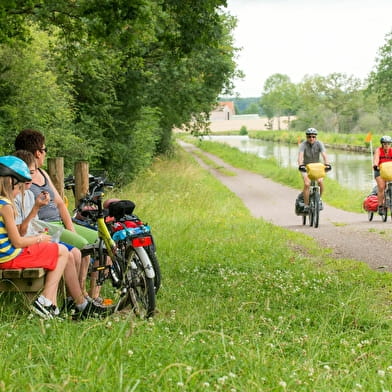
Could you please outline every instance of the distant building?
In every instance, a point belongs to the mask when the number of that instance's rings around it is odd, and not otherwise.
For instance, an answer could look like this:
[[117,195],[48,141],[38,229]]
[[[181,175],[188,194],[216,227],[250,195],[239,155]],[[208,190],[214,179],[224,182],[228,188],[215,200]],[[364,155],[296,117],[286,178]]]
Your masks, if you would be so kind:
[[210,114],[210,121],[229,120],[233,119],[232,118],[235,114],[235,109],[234,102],[232,101],[227,101],[223,102],[219,102],[218,105],[215,110],[213,110]]

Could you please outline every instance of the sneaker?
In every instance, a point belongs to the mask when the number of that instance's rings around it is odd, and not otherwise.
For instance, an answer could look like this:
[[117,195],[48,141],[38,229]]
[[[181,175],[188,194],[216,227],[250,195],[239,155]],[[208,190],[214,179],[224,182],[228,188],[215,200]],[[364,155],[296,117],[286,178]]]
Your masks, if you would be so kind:
[[95,301],[91,301],[93,302],[88,302],[87,306],[81,311],[77,310],[74,316],[75,319],[83,319],[91,317],[105,317],[112,313],[112,308],[107,306],[100,305]]
[[32,310],[43,319],[53,319],[53,318],[58,316],[59,312],[58,308],[54,305],[52,304],[48,305],[44,305],[40,299],[40,297],[33,302],[32,306]]
[[64,301],[63,305],[61,309],[61,313],[70,313],[75,310],[75,303],[72,297],[67,297]]
[[112,305],[113,305],[113,300],[109,298],[95,297],[97,298],[92,299],[92,301],[99,305],[106,306],[106,307]]

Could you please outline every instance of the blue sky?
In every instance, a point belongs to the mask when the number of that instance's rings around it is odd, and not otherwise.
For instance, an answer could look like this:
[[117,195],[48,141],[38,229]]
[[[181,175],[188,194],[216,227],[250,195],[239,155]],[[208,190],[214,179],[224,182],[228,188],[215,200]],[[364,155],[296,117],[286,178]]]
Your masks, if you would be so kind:
[[242,97],[260,97],[266,79],[274,73],[282,73],[288,75],[293,83],[299,83],[305,75],[327,75],[334,72],[340,72],[355,76],[363,80],[367,77],[373,68],[379,48],[384,45],[386,35],[392,31],[392,0],[228,0],[228,12],[238,18],[238,25],[234,33],[235,45],[243,48],[237,61],[240,67],[246,75],[244,81],[235,81],[236,91]]

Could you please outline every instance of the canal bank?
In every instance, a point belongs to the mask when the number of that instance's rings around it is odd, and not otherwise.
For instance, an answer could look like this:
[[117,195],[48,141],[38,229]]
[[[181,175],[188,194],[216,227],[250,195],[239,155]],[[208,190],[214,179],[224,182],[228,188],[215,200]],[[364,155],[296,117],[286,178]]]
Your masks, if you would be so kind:
[[[327,146],[327,150],[333,169],[328,175],[330,178],[335,180],[344,187],[361,190],[365,194],[372,189],[375,184],[373,177],[372,162],[372,158],[369,151],[361,152],[331,148]],[[246,135],[241,136],[225,135],[211,135],[203,138],[207,140],[226,144],[232,147],[238,148],[240,151],[254,154],[261,158],[274,158],[280,166],[296,168],[297,166],[298,145],[294,144],[289,144],[250,138]]]
[[[335,208],[325,203],[320,218],[320,226],[316,229],[312,227],[302,225],[301,217],[296,216],[294,212],[294,203],[298,190],[276,183],[269,179],[257,174],[233,167],[214,155],[199,149],[194,145],[178,140],[179,145],[193,156],[201,166],[207,170],[242,200],[253,216],[263,219],[275,225],[305,234],[313,238],[323,247],[331,249],[331,256],[340,259],[351,259],[364,262],[375,270],[392,272],[392,260],[390,256],[392,249],[392,224],[390,220],[383,222],[377,215],[372,222],[368,222],[366,213],[352,213]],[[204,155],[208,159],[200,160],[200,154]],[[225,172],[235,174],[225,176]]]

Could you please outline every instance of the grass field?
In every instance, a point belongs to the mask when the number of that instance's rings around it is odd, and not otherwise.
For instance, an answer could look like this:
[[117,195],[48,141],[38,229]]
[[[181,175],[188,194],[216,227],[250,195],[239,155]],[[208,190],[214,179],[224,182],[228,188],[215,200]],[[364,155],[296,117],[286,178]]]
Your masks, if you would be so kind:
[[391,275],[370,270],[365,264],[349,260],[334,260],[306,236],[276,227],[259,219],[252,218],[243,203],[180,149],[172,159],[157,159],[152,168],[141,176],[130,186],[119,191],[116,196],[133,199],[137,206],[135,212],[151,225],[157,244],[157,251],[162,270],[163,284],[157,299],[159,311],[154,320],[144,321],[126,313],[103,320],[69,321],[43,321],[29,314],[27,304],[21,295],[0,295],[2,338],[0,344],[0,352],[3,364],[0,371],[0,391],[229,391],[326,391],[389,391],[392,381]]

